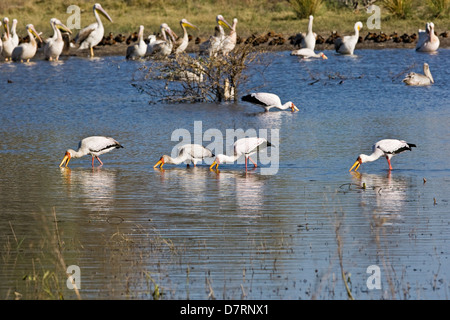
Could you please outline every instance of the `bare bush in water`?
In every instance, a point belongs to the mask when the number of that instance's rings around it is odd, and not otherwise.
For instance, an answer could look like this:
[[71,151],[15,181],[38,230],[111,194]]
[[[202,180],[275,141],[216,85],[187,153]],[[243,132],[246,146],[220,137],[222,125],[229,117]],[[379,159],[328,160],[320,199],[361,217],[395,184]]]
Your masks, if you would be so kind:
[[237,46],[232,52],[225,56],[220,54],[211,57],[205,56],[201,56],[195,57],[185,53],[174,56],[164,60],[154,61],[150,64],[142,67],[141,70],[145,72],[145,77],[139,81],[133,81],[132,85],[140,91],[149,95],[153,98],[152,101],[162,101],[172,103],[191,102],[212,102],[233,101],[237,99],[238,93],[238,88],[247,81],[249,76],[245,72],[250,64],[258,61],[261,52],[255,51],[253,47],[248,45]]

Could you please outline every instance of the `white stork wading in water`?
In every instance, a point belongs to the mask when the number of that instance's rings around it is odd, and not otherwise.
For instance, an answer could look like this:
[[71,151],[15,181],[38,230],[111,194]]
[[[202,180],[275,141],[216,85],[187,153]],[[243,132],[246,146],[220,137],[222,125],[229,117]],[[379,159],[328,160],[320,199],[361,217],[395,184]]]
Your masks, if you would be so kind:
[[92,136],[82,139],[79,143],[78,149],[77,151],[70,149],[67,150],[63,159],[59,166],[62,167],[64,164],[67,168],[69,161],[73,158],[79,158],[89,154],[92,156],[92,167],[94,167],[94,159],[97,159],[102,167],[103,163],[100,159],[99,156],[117,148],[123,148],[123,146],[113,138],[104,136]]
[[409,143],[403,140],[391,139],[384,139],[377,142],[373,145],[373,150],[371,155],[360,154],[356,161],[353,165],[349,170],[351,172],[354,168],[356,172],[362,163],[370,162],[374,161],[383,156],[386,158],[389,166],[389,170],[393,170],[390,160],[393,156],[408,150],[411,151],[411,148],[417,146],[415,144]]
[[93,47],[97,45],[103,39],[104,33],[104,29],[99,13],[106,17],[110,22],[113,22],[111,18],[108,14],[102,7],[99,3],[95,3],[93,9],[94,15],[96,19],[96,22],[86,27],[79,32],[75,39],[75,43],[79,43],[80,45],[78,49],[89,49],[90,51],[91,57],[94,57]]
[[195,168],[197,163],[201,161],[205,158],[214,157],[214,154],[208,149],[198,144],[187,144],[178,148],[178,154],[176,158],[172,158],[171,156],[165,155],[161,156],[160,160],[154,165],[154,169],[158,167],[163,168],[163,165],[167,163],[176,165],[181,163],[185,161],[189,167],[189,163],[193,163]]
[[429,67],[428,63],[424,63],[423,68],[424,74],[421,74],[413,72],[409,73],[402,81],[408,85],[415,86],[419,86],[430,85],[434,83],[434,80],[432,76]]
[[354,27],[355,33],[354,35],[349,36],[345,36],[342,38],[337,38],[334,43],[335,48],[336,52],[340,53],[341,54],[346,54],[353,55],[353,53],[359,38],[359,32],[362,28],[363,26],[362,22],[357,22]]
[[240,156],[245,155],[245,168],[247,172],[247,159],[253,163],[255,168],[257,167],[257,163],[249,157],[262,149],[272,145],[268,140],[264,138],[252,137],[238,139],[233,145],[233,155],[229,156],[224,154],[217,155],[214,161],[210,167],[210,169],[216,168],[217,171],[219,165],[223,163],[231,162],[235,162]]
[[277,108],[281,110],[285,110],[290,108],[292,112],[299,111],[295,104],[290,101],[286,102],[287,103],[282,104],[280,99],[277,95],[272,93],[259,92],[257,93],[253,93],[246,95],[241,98],[243,102],[244,101],[249,102],[262,107],[263,107],[267,113],[271,108]]

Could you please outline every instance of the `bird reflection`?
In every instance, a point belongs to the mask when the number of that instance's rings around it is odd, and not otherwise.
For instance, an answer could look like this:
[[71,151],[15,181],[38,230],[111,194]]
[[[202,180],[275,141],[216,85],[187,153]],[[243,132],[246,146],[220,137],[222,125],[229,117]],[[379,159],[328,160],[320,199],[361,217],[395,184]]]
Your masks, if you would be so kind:
[[[235,171],[228,171],[214,170],[218,188],[218,193],[224,197],[223,200],[228,201],[231,199],[235,200],[235,203],[238,209],[239,216],[255,218],[261,216],[263,213],[264,202],[265,180],[262,176],[256,173],[257,168],[251,168],[247,172]],[[219,198],[219,205],[221,201]]]
[[60,168],[63,182],[67,187],[69,194],[73,193],[75,195],[80,195],[80,200],[89,210],[94,212],[109,211],[113,206],[116,190],[116,182],[117,172],[114,170],[106,170],[102,168],[79,169],[73,170],[67,167]]
[[402,177],[393,177],[391,172],[382,175],[352,172],[353,178],[356,184],[365,191],[361,193],[363,207],[366,207],[372,210],[375,218],[378,225],[388,225],[402,218],[401,214],[404,210],[404,206],[407,200],[407,190],[410,185],[409,181]]

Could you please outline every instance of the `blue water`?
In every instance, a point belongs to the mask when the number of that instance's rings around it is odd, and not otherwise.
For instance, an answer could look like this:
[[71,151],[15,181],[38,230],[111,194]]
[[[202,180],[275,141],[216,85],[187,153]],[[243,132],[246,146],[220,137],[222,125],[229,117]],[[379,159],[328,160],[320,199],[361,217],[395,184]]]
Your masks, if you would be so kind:
[[[123,56],[88,59],[69,57],[58,63],[36,60],[28,64],[0,63],[0,196],[2,261],[0,271],[0,298],[13,299],[15,290],[25,299],[37,298],[32,287],[44,287],[41,281],[23,280],[26,275],[41,274],[58,268],[53,244],[55,215],[65,264],[80,266],[82,283],[79,295],[85,299],[152,299],[156,283],[163,292],[162,299],[347,299],[340,263],[350,279],[350,289],[355,299],[449,299],[449,222],[450,150],[449,109],[450,49],[440,49],[437,54],[420,54],[408,49],[358,50],[355,57],[341,56],[325,51],[328,60],[303,61],[284,52],[266,54],[271,63],[267,68],[251,66],[250,81],[238,89],[239,97],[255,89],[278,94],[283,102],[292,100],[300,112],[274,111],[265,113],[258,107],[240,101],[224,103],[166,104],[154,101],[131,86],[144,76],[139,68],[150,62],[126,62]],[[162,154],[169,154],[178,141],[171,136],[178,129],[200,138],[210,129],[226,137],[227,130],[266,132],[275,139],[279,157],[275,174],[262,174],[273,162],[245,172],[243,161],[219,166],[220,172],[210,171],[207,163],[194,167],[164,165],[165,170],[154,170],[153,166]],[[90,135],[111,135],[125,147],[101,156],[105,166],[92,169],[90,158],[72,159],[69,170],[58,167],[67,148],[76,148],[79,140]],[[385,159],[362,165],[357,175],[347,172],[360,153],[370,154],[372,143],[385,138],[398,138],[416,144],[417,148],[392,158],[393,171],[389,174]],[[436,84],[428,87],[409,87],[400,81],[408,71],[421,72],[424,61],[429,64]],[[377,265],[381,273],[381,288],[369,289],[367,267]],[[76,294],[65,286],[65,276],[56,272],[57,286],[67,300],[76,298]],[[41,289],[39,298],[55,298]],[[233,142],[224,141],[223,149]]]

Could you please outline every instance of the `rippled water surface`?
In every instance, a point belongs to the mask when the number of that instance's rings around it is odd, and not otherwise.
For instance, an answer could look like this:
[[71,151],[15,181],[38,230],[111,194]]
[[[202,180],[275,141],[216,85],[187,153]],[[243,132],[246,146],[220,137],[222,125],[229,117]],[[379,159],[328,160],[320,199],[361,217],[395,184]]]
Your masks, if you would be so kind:
[[[175,104],[149,103],[149,96],[138,92],[130,83],[140,77],[140,62],[128,62],[122,57],[87,59],[72,57],[55,64],[39,60],[28,64],[0,63],[0,251],[0,299],[77,298],[76,292],[66,287],[65,267],[75,264],[80,270],[79,295],[84,299],[347,299],[342,270],[351,295],[357,299],[449,299],[449,288],[450,110],[448,85],[450,81],[450,50],[442,49],[435,55],[419,54],[411,50],[359,50],[356,57],[339,56],[327,51],[328,60],[301,61],[287,52],[269,54],[272,62],[262,75],[256,73],[240,91],[240,95],[259,85],[259,90],[277,93],[283,101],[292,100],[301,110],[296,113],[275,111],[263,114],[260,108],[243,102],[215,104]],[[219,166],[220,172],[210,171],[207,163],[192,167],[165,165],[163,171],[152,168],[161,155],[170,153],[178,142],[171,139],[176,128],[197,135],[201,123],[200,135],[212,128],[225,135],[227,129],[267,130],[269,137],[278,130],[279,167],[274,175],[262,174],[269,164],[245,172],[243,162]],[[105,166],[92,169],[89,156],[71,161],[69,170],[58,167],[66,149],[76,148],[79,140],[89,135],[107,135],[115,138],[125,147],[101,156]],[[347,171],[360,153],[370,153],[372,144],[382,138],[400,138],[416,144],[417,148],[393,158],[393,171],[389,173],[385,159],[362,165],[357,175]],[[422,72],[423,61],[428,63],[436,83],[428,88],[405,87],[401,80],[408,71]],[[380,287],[367,286],[369,266],[379,267]]]

